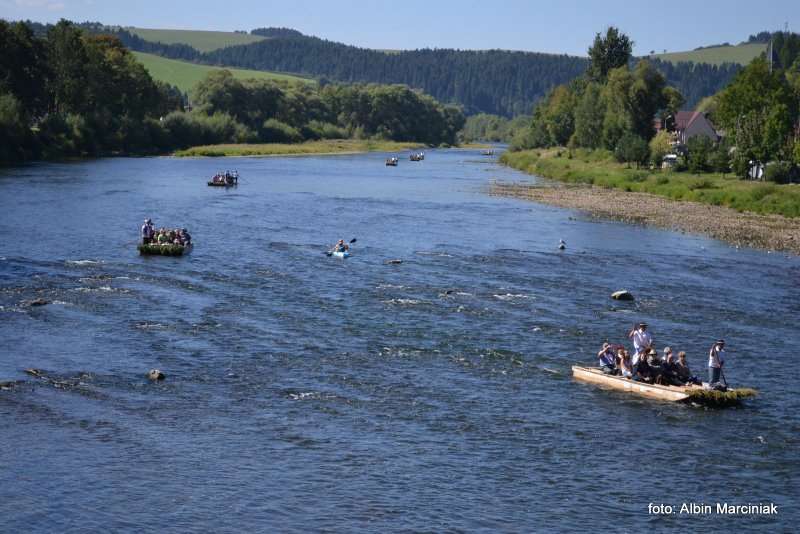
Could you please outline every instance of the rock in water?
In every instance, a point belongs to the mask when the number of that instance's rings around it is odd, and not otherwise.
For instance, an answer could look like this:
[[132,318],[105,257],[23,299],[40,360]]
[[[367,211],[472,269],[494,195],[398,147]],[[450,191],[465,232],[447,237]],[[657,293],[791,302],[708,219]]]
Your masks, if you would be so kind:
[[157,369],[152,369],[147,373],[147,378],[152,381],[157,381],[166,379],[165,378],[165,374],[159,370]]
[[386,261],[385,264],[390,265],[402,264],[404,260],[400,259],[392,259]]
[[632,294],[626,290],[619,290],[611,294],[611,298],[618,300],[632,301],[634,298]]
[[33,300],[25,301],[24,304],[31,307],[42,306],[49,304],[49,303],[50,302],[45,299],[41,298],[38,298]]

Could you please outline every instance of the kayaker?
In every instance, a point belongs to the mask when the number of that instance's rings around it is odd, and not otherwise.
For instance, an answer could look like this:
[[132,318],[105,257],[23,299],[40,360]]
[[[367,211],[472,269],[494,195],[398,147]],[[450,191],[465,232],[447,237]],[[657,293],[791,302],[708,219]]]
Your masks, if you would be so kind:
[[614,375],[619,374],[619,372],[616,366],[616,356],[613,349],[609,343],[605,342],[597,355],[599,359],[599,366],[604,374]]
[[638,324],[639,325],[629,332],[628,336],[632,341],[635,349],[632,361],[634,367],[638,364],[640,360],[652,346],[653,342],[652,336],[647,330],[648,325],[643,322]]
[[709,360],[708,364],[709,370],[709,382],[712,386],[719,382],[722,369],[724,362],[724,357],[725,353],[724,350],[725,340],[720,339],[712,346],[709,352]]
[[349,245],[342,239],[340,239],[336,244],[335,246],[334,244],[333,252],[344,252],[348,250],[349,250]]

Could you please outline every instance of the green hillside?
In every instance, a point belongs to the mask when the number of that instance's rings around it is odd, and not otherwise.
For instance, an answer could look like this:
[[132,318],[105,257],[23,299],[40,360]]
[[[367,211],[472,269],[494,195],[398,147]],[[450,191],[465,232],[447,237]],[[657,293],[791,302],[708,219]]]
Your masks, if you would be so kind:
[[742,65],[746,65],[760,54],[766,50],[766,45],[762,43],[748,43],[734,46],[729,46],[711,47],[693,51],[658,54],[651,56],[674,64],[680,62],[690,61],[696,63],[706,63],[715,65],[719,65],[723,63],[734,63]]
[[[134,51],[133,53],[149,72],[154,79],[163,81],[176,86],[184,92],[188,91],[211,71],[220,69],[222,67],[215,67],[164,58],[160,56]],[[264,71],[231,68],[227,68],[237,79],[267,79],[296,81],[308,83],[316,83],[312,80],[294,76]]]
[[248,44],[260,41],[265,38],[260,36],[240,33],[219,31],[182,30],[164,29],[126,28],[127,30],[145,40],[167,44],[187,44],[202,52],[208,52],[229,46]]

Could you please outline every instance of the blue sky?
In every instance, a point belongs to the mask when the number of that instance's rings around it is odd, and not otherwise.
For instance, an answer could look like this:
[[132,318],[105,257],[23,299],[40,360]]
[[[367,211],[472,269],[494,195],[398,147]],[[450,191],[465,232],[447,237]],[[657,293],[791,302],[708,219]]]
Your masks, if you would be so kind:
[[681,51],[723,42],[738,43],[757,31],[783,29],[786,22],[792,31],[800,31],[800,0],[711,0],[629,1],[617,0],[591,1],[569,0],[531,1],[513,0],[490,2],[483,0],[404,1],[304,0],[0,0],[0,18],[54,22],[61,18],[140,27],[221,30],[249,30],[256,27],[275,26],[291,27],[308,34],[365,47],[392,49],[443,47],[481,49],[496,48],[576,54],[584,55],[595,33],[610,25],[618,26],[634,40],[636,54],[646,54],[651,50]]

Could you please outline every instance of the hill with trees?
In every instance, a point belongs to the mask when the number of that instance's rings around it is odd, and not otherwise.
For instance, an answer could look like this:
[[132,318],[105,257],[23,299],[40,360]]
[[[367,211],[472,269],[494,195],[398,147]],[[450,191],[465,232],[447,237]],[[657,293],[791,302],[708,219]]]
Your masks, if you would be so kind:
[[[445,49],[424,49],[390,52],[361,48],[305,35],[295,30],[284,28],[258,28],[250,33],[260,40],[251,43],[227,45],[236,41],[225,41],[226,46],[203,52],[192,46],[196,36],[190,32],[179,34],[186,43],[171,35],[159,42],[142,39],[142,30],[103,26],[98,23],[86,23],[83,27],[91,32],[110,32],[133,50],[204,64],[295,74],[316,78],[324,82],[404,84],[421,90],[442,101],[461,105],[467,115],[486,113],[510,117],[531,112],[532,107],[554,87],[580,76],[589,65],[588,59],[574,56],[500,50],[477,51]],[[715,93],[729,82],[741,66],[731,63],[716,65],[687,62],[674,63],[655,59],[651,63],[666,76],[669,82],[686,95],[686,105],[693,106],[704,97]],[[232,37],[238,34],[218,32]]]
[[[421,90],[441,101],[461,105],[467,115],[486,113],[508,117],[531,113],[532,107],[554,87],[580,76],[589,65],[588,59],[574,56],[500,50],[477,51],[445,49],[425,49],[390,52],[361,48],[305,35],[295,30],[286,28],[260,28],[252,30],[249,35],[242,32],[198,32],[179,30],[149,30],[111,26],[87,22],[79,25],[89,33],[114,35],[131,50],[212,66],[260,70],[311,77],[326,82],[402,84]],[[687,107],[693,107],[704,97],[714,94],[727,84],[742,66],[734,63],[719,64],[663,61],[656,58],[650,61],[685,97]],[[36,31],[46,31],[46,26],[32,23]]]
[[217,143],[292,143],[308,140],[350,138],[416,142],[434,145],[453,144],[465,120],[460,108],[441,104],[432,97],[399,85],[355,84],[318,84],[268,79],[237,80],[228,70],[212,69],[193,89],[194,110],[183,111],[183,99],[179,89],[155,80],[116,36],[88,32],[67,21],[43,28],[21,23],[0,22],[0,163],[77,156],[162,153],[176,148]]

